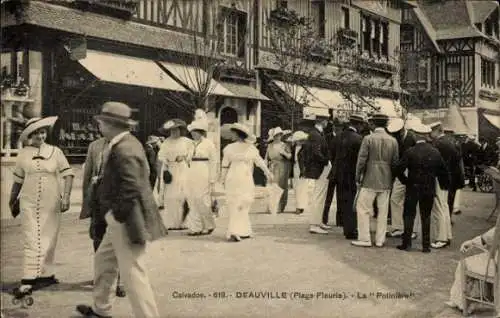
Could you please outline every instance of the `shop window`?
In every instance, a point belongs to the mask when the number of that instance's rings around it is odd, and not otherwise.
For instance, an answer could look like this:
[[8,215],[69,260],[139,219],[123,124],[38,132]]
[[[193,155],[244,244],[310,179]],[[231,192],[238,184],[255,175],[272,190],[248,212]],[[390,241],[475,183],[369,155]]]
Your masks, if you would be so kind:
[[481,58],[481,85],[485,87],[491,88],[495,88],[496,87],[495,78],[495,70],[496,66],[494,61],[491,61],[484,58]]

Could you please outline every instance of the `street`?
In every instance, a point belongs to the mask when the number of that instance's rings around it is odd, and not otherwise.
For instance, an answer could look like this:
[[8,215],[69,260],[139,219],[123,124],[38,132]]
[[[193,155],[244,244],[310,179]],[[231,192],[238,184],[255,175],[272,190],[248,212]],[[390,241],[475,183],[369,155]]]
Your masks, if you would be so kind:
[[[421,254],[419,238],[412,252],[401,252],[395,248],[399,240],[389,239],[384,248],[367,248],[353,247],[343,237],[341,228],[334,228],[329,235],[313,235],[308,233],[307,215],[298,216],[291,213],[275,215],[264,214],[265,202],[262,198],[256,200],[251,216],[255,237],[239,243],[227,243],[224,236],[228,217],[222,214],[217,220],[218,227],[212,236],[189,237],[183,232],[171,231],[165,239],[152,243],[149,247],[147,258],[150,279],[156,294],[158,305],[163,317],[407,317],[461,317],[460,313],[445,307],[457,262],[460,258],[458,248],[463,241],[483,232],[494,224],[494,220],[485,221],[493,206],[494,195],[467,191],[463,193],[462,214],[454,217],[454,239],[450,248],[434,250],[429,254]],[[19,220],[2,220],[1,251],[2,310],[5,317],[78,317],[74,308],[79,303],[91,304],[91,287],[86,285],[92,278],[92,245],[88,235],[88,220],[78,220],[78,206],[73,206],[72,210],[64,215],[57,251],[57,275],[62,284],[34,293],[34,306],[27,309],[14,306],[8,293],[21,277],[22,250]],[[130,317],[131,308],[127,298],[115,300],[114,317]],[[293,210],[294,204],[292,196],[288,211]],[[481,317],[488,317],[492,312],[484,312]]]

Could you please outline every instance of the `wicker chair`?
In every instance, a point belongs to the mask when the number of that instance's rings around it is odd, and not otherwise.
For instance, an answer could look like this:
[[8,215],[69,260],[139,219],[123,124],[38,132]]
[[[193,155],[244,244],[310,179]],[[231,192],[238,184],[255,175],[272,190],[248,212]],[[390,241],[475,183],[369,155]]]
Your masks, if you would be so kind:
[[476,246],[472,249],[479,249],[484,253],[479,253],[472,255],[469,253],[464,253],[460,261],[462,269],[463,310],[463,316],[467,316],[470,314],[469,309],[469,305],[472,303],[478,303],[495,309],[495,298],[500,296],[495,294],[497,290],[498,279],[494,279],[498,276],[497,269],[497,265],[498,260],[491,260],[488,267],[487,276],[486,275],[486,262],[488,258],[488,251],[483,248]]

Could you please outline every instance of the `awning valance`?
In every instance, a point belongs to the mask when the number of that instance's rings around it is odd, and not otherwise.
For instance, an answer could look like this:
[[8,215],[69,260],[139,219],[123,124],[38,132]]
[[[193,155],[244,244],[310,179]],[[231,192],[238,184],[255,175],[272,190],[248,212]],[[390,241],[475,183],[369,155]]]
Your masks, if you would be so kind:
[[250,99],[257,100],[259,100],[266,101],[271,100],[251,86],[240,84],[224,82],[220,82],[220,84],[230,91],[232,93],[238,98]]
[[[209,75],[202,69],[198,67],[182,65],[173,63],[165,62],[161,61],[160,64],[178,80],[188,87],[193,91],[198,92],[201,86],[207,83]],[[209,94],[231,97],[237,97],[214,79],[210,79]]]
[[488,121],[489,122],[494,126],[499,129],[500,129],[500,116],[495,115],[491,114],[488,114],[484,113],[483,115]]
[[102,81],[109,82],[170,90],[185,92],[186,90],[160,68],[155,62],[150,60],[127,56],[91,50],[87,50],[86,58],[77,61],[97,78]]
[[308,101],[307,106],[313,109],[325,109],[326,113],[328,113],[328,109],[335,109],[342,108],[346,103],[340,92],[322,88],[314,87],[310,86],[305,88],[301,86],[280,81],[274,79],[273,83],[286,93],[293,95],[294,99],[298,102],[302,104],[304,102],[304,98]]

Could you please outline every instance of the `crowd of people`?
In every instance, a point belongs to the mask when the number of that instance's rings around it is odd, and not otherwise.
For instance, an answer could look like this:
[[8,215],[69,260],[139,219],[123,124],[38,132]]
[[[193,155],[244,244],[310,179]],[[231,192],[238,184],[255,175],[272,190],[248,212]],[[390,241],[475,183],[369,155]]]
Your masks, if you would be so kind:
[[[419,213],[422,232],[422,252],[448,247],[453,237],[451,220],[456,191],[465,186],[465,175],[461,148],[452,134],[446,134],[440,121],[426,126],[415,116],[405,120],[374,113],[369,119],[363,114],[353,114],[342,128],[331,118],[313,118],[306,121],[295,131],[284,131],[278,126],[269,132],[266,155],[262,158],[256,145],[256,137],[247,126],[239,123],[223,126],[221,135],[233,140],[224,148],[219,170],[216,145],[207,137],[209,122],[204,111],[198,109],[190,125],[179,119],[168,120],[159,130],[165,137],[151,136],[143,146],[129,131],[138,123],[131,119],[131,108],[121,102],[106,102],[96,119],[103,137],[90,144],[84,166],[82,219],[90,218],[90,236],[94,244],[93,305],[78,305],[77,311],[88,317],[107,317],[111,315],[113,286],[117,284],[116,295],[129,297],[135,317],[160,317],[144,263],[147,242],[162,238],[171,230],[187,230],[189,236],[211,235],[217,226],[213,211],[215,183],[220,182],[225,188],[225,209],[229,215],[226,237],[229,242],[239,242],[253,236],[249,213],[255,197],[254,168],[258,167],[264,174],[268,184],[275,184],[283,190],[277,202],[278,213],[286,212],[290,178],[296,195],[295,214],[306,213],[309,217],[309,231],[314,234],[329,234],[329,208],[336,192],[337,207],[335,225],[342,227],[345,238],[360,247],[383,247],[387,237],[401,237],[400,250],[409,251],[417,235],[415,218]],[[57,147],[46,143],[47,133],[58,117],[48,117],[29,120],[20,138],[28,144],[18,155],[9,205],[14,217],[21,215],[24,243],[23,279],[14,292],[17,298],[59,282],[51,270],[60,224],[60,213],[69,209],[74,174],[62,151]],[[376,217],[376,232],[373,241],[370,234],[371,215]],[[487,244],[493,233],[480,242]]]

